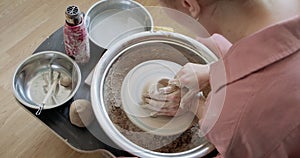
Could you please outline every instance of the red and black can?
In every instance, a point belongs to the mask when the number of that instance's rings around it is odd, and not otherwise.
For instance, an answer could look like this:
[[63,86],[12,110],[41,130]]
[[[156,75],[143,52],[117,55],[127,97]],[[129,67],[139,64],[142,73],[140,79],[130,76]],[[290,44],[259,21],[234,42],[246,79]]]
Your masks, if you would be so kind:
[[64,41],[66,53],[70,56],[74,58],[77,63],[79,63],[83,64],[88,62],[90,58],[90,52],[89,41],[87,32],[85,24],[84,25],[83,15],[77,6],[71,5],[73,6],[68,6],[65,13],[66,19],[66,21],[64,27]]

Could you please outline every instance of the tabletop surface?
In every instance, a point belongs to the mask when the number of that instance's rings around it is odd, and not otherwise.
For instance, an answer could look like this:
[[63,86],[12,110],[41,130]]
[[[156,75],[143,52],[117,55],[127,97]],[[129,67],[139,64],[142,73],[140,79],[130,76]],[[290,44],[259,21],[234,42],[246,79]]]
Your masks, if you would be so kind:
[[[1,101],[0,118],[0,157],[45,157],[58,158],[62,157],[67,158],[72,157],[83,158],[106,157],[101,151],[92,153],[79,152],[74,150],[63,141],[59,137],[40,121],[21,107],[14,97],[12,89],[12,80],[13,74],[20,63],[34,52],[50,35],[63,26],[65,17],[64,12],[67,5],[74,4],[78,5],[84,13],[98,0],[86,0],[82,1],[66,0],[42,0],[38,1],[34,0],[4,0],[0,2],[0,45],[1,49],[0,54],[0,97]],[[149,6],[154,5],[158,5],[157,0],[145,1],[147,0],[136,0],[142,4]]]
[[[111,157],[110,154],[98,149],[106,149],[117,155],[129,155],[126,152],[113,149],[99,141],[84,128],[78,128],[72,125],[68,121],[68,106],[63,106],[53,110],[42,111],[44,112],[38,119],[33,114],[35,110],[23,108],[13,95],[12,86],[12,77],[18,65],[26,58],[34,53],[46,50],[50,50],[64,52],[64,48],[62,40],[62,27],[64,24],[64,13],[66,6],[73,4],[78,5],[81,10],[85,13],[97,0],[86,0],[82,1],[66,0],[42,0],[38,1],[34,0],[4,0],[0,2],[0,45],[1,49],[0,54],[0,97],[1,101],[0,118],[0,157],[49,157],[54,158],[59,157],[70,158],[75,157],[80,158]],[[105,50],[97,48],[92,45],[90,49],[98,51],[93,51],[94,57],[90,65],[86,66],[81,66],[83,78],[85,78]],[[89,93],[86,93],[90,88],[83,84],[74,98],[89,98]],[[158,6],[158,0],[135,0],[145,6]],[[172,26],[166,19],[157,19]],[[84,139],[89,141],[80,141],[79,134]]]

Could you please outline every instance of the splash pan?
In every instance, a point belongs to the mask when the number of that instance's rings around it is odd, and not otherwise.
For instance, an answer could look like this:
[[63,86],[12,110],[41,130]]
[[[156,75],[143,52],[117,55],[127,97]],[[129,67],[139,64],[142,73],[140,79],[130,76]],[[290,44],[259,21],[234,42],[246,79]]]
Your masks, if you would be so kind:
[[[145,115],[140,116],[135,112],[131,112],[125,109],[131,106],[122,99],[122,88],[124,81],[127,82],[126,76],[131,75],[130,71],[134,70],[138,65],[152,61],[165,61],[173,63],[180,67],[189,62],[205,64],[213,62],[217,60],[216,56],[208,49],[200,43],[190,38],[180,34],[165,32],[144,32],[129,37],[120,41],[111,47],[102,57],[95,70],[91,89],[93,109],[99,123],[109,137],[117,144],[124,149],[136,155],[140,155],[139,152],[143,152],[142,156],[155,156],[159,157],[174,156],[183,156],[189,153],[189,155],[193,153],[198,156],[204,155],[213,150],[215,148],[204,138],[199,138],[198,133],[198,123],[194,118],[190,118],[189,124],[182,131],[168,133],[166,129],[163,134],[154,132],[158,130],[152,127],[147,128],[146,130],[139,125],[145,118],[155,122],[155,118],[151,118]],[[123,97],[130,97],[129,94],[139,94],[139,88],[133,89],[128,92],[123,93]],[[143,78],[143,76],[147,76],[147,71],[132,78],[133,79]],[[168,125],[170,121],[168,120],[158,128],[167,129]],[[178,67],[173,71],[178,71]],[[171,75],[166,77],[173,77]]]

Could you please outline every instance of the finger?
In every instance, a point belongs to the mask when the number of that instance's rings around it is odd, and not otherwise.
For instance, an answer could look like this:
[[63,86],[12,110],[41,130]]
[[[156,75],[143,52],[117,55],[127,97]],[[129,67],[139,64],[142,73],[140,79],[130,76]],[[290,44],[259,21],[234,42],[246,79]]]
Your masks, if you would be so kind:
[[178,78],[174,79],[170,79],[169,81],[169,85],[173,85],[173,86],[181,88],[181,84]]
[[156,116],[170,116],[175,117],[180,116],[186,113],[187,111],[188,110],[184,110],[179,108],[180,109],[176,109],[165,111],[160,111],[156,113]]
[[159,91],[160,94],[169,94],[175,92],[177,89],[176,85],[171,85],[173,84],[170,85],[166,87],[160,88]]
[[144,94],[143,96],[143,100],[147,99],[159,101],[163,102],[178,103],[180,102],[181,98],[181,91],[182,90],[178,89],[177,90],[171,93],[166,95],[154,93],[155,94]]
[[178,107],[177,109],[163,110],[162,110],[158,112],[156,112],[156,116],[175,116],[178,112],[179,114]]
[[142,108],[150,110],[156,112],[158,112],[162,109],[157,107],[156,107],[150,104],[145,104],[141,105]]
[[181,99],[181,91],[179,88],[178,90],[170,94],[166,95],[166,101],[170,102],[171,103],[179,103]]
[[175,116],[175,115],[177,111],[170,111],[168,112],[158,112],[154,115],[159,116],[169,116],[170,117]]
[[166,110],[165,111],[176,109],[178,109],[180,103],[179,101],[177,102],[166,102],[158,101],[150,99],[147,98],[145,101],[145,105],[142,106],[151,110],[160,111]]
[[155,100],[147,98],[146,97],[145,102],[146,103],[145,107],[151,110],[158,111],[160,111],[163,107],[167,107],[168,106],[168,102]]
[[183,89],[178,89],[172,93],[167,95],[162,95],[154,94],[148,95],[150,94],[144,95],[143,100],[147,102],[149,105],[149,101],[152,100],[158,101],[161,102],[166,102],[169,104],[167,104],[163,107],[170,106],[168,105],[173,104],[171,105],[176,104],[174,105],[179,106],[179,104],[181,101],[182,100],[181,97],[182,96],[188,92],[188,89],[186,88],[181,88]]
[[173,103],[179,103],[181,99],[181,91],[179,88],[178,90],[170,94],[164,95],[160,95],[147,97],[150,99],[156,100],[164,102]]
[[159,112],[151,112],[150,115],[150,117],[156,118],[158,116],[157,113]]
[[147,93],[148,92],[144,93],[142,97],[143,97],[144,101],[146,97],[147,98],[160,101],[166,101],[167,99],[167,95],[160,94],[157,92],[149,93],[151,92]]
[[180,103],[169,103],[168,106],[166,106],[162,107],[160,111],[167,111],[174,110],[178,110],[179,106]]
[[188,91],[184,96],[183,94],[180,104],[180,108],[184,109],[186,106],[187,108],[190,106],[188,106],[195,98],[195,97],[199,98],[197,96],[198,92],[194,91]]

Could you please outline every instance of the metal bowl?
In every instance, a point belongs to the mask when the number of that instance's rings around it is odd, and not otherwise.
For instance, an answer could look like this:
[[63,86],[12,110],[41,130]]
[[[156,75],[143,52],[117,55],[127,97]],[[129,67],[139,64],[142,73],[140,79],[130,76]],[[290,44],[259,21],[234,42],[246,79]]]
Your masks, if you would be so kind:
[[94,4],[87,12],[84,21],[86,25],[90,40],[99,47],[104,48],[108,48],[112,44],[123,38],[133,34],[146,31],[150,31],[153,25],[153,21],[151,16],[147,9],[137,2],[130,0],[103,0]]
[[[120,146],[123,149],[131,153],[140,157],[201,157],[209,153],[214,149],[213,145],[203,138],[196,136],[201,142],[196,146],[183,151],[169,153],[150,149],[139,144],[137,144],[148,136],[147,132],[130,132],[130,128],[129,130],[120,127],[124,124],[128,125],[128,122],[119,124],[117,123],[124,119],[114,121],[111,112],[118,108],[118,106],[122,108],[122,104],[120,92],[123,80],[128,72],[137,65],[145,61],[161,59],[171,61],[183,65],[188,62],[201,63],[211,63],[217,60],[217,58],[210,50],[200,43],[186,36],[180,34],[167,32],[143,32],[126,38],[118,42],[109,49],[100,60],[95,69],[91,89],[91,96],[93,109],[98,122],[110,139]],[[149,137],[150,138],[144,142],[147,147],[148,145],[156,141]],[[141,140],[134,140],[129,137],[133,137]],[[142,134],[142,135],[134,137],[136,134]],[[158,137],[163,139],[165,137]]]
[[[74,96],[80,85],[81,79],[81,73],[78,65],[71,58],[64,54],[59,52],[51,51],[43,51],[45,52],[40,52],[33,55],[24,60],[18,67],[15,72],[13,78],[13,88],[14,94],[17,99],[21,103],[26,106],[37,110],[42,103],[47,93],[51,89],[50,87],[54,80],[58,81],[51,95],[44,105],[44,109],[49,109],[57,107],[67,102]],[[67,79],[71,79],[70,85],[66,86],[61,83],[61,78]]]

